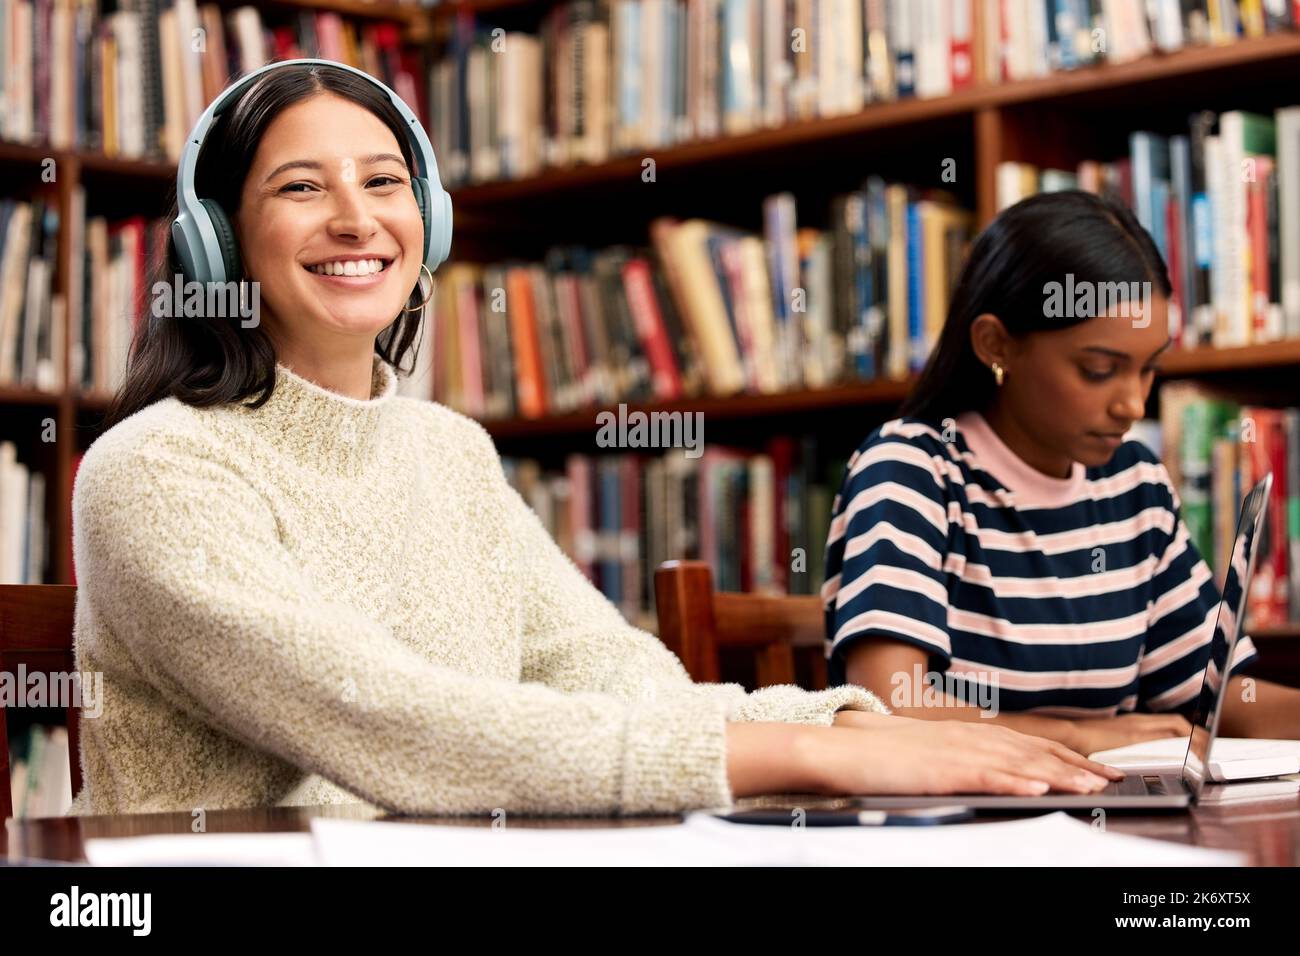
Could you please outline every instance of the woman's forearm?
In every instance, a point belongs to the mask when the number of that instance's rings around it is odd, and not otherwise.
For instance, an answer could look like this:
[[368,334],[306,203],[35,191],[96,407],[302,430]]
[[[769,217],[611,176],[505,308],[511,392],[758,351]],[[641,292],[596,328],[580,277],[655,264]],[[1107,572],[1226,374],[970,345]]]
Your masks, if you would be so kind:
[[823,727],[785,723],[729,722],[726,729],[727,773],[733,796],[737,798],[762,794],[819,792],[821,785],[816,773],[816,762],[809,753],[816,731],[826,731]]
[[[1220,732],[1223,736],[1240,737],[1300,739],[1300,690],[1264,680],[1238,676],[1231,679],[1224,703]],[[1244,683],[1248,678],[1251,682],[1248,688]]]

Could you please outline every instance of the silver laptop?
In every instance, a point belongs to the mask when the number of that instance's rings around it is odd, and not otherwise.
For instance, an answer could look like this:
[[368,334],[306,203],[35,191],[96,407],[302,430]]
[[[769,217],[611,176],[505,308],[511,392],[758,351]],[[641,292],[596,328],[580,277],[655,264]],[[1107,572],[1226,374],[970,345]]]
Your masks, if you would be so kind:
[[1216,738],[1231,658],[1241,632],[1249,586],[1264,525],[1272,479],[1271,472],[1249,492],[1242,504],[1202,686],[1191,721],[1192,727],[1181,775],[1130,775],[1093,794],[1050,794],[1034,797],[981,795],[909,796],[876,796],[851,798],[851,806],[863,808],[947,806],[957,804],[977,809],[1128,809],[1141,810],[1185,808],[1200,798],[1204,784],[1211,776],[1208,769],[1210,748]]

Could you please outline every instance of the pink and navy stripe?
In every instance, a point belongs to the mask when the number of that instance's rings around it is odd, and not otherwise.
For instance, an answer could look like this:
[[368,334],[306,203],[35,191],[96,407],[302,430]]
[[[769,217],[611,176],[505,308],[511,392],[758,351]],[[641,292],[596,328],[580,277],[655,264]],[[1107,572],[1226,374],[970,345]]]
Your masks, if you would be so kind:
[[[831,684],[844,683],[843,651],[869,635],[900,640],[926,650],[932,671],[947,671],[960,681],[997,685],[999,709],[1063,716],[1109,716],[1126,711],[1180,711],[1194,704],[1205,668],[1219,600],[1217,586],[1179,517],[1177,497],[1162,463],[1139,441],[1124,441],[1106,466],[1089,469],[1076,462],[1070,477],[1057,479],[1034,470],[1010,451],[978,413],[966,412],[940,430],[918,420],[894,419],[875,430],[853,455],[834,504],[822,591]],[[1257,655],[1249,638],[1239,641],[1233,672]]]

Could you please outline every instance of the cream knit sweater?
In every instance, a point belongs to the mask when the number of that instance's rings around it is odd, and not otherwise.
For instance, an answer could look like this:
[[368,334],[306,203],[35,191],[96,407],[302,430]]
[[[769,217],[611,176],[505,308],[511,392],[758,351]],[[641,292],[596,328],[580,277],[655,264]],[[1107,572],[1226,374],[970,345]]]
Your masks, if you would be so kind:
[[370,400],[354,400],[323,388],[280,365],[273,397],[259,410],[230,405],[200,410],[169,397],[124,420],[95,441],[80,466],[73,495],[78,670],[103,672],[103,713],[82,723],[81,758],[85,784],[71,813],[116,813],[351,802],[402,813],[650,813],[729,804],[724,735],[727,720],[830,723],[837,708],[885,711],[878,698],[852,685],[815,693],[784,685],[747,695],[738,685],[693,685],[678,659],[653,635],[630,626],[565,556],[504,476],[491,439],[477,423],[436,404],[399,397],[393,368],[376,357]]

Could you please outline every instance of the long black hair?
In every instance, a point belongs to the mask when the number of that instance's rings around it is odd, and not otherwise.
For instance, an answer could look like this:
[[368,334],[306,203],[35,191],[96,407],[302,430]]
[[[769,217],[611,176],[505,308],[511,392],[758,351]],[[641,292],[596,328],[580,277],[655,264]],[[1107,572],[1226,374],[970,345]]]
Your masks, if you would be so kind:
[[[124,381],[110,402],[103,428],[108,428],[146,406],[171,395],[189,405],[204,407],[239,401],[256,394],[249,407],[261,407],[274,391],[276,352],[261,324],[244,329],[240,316],[161,317],[149,310],[142,318],[130,347]],[[216,200],[230,218],[236,213],[247,174],[265,129],[285,108],[321,93],[333,93],[370,111],[391,129],[409,169],[416,169],[403,118],[379,89],[361,77],[329,65],[311,64],[271,70],[252,84],[217,119],[209,131],[196,166],[195,183],[198,196]],[[402,312],[376,337],[375,352],[396,368],[411,352],[413,365],[418,352],[422,311]],[[148,290],[160,281],[170,286],[182,269],[170,236],[149,264]],[[170,223],[179,212],[173,184],[166,221]],[[423,299],[418,283],[407,304],[414,311]]]
[[1089,315],[1050,316],[1045,306],[1045,288],[1050,282],[1064,283],[1067,272],[1073,274],[1075,283],[1118,283],[1117,290],[1127,291],[1130,283],[1150,283],[1152,294],[1168,297],[1172,291],[1167,269],[1151,237],[1123,204],[1087,192],[1071,190],[1034,195],[1006,209],[976,238],[958,280],[941,335],[916,384],[900,409],[900,415],[937,424],[966,410],[985,410],[996,388],[990,372],[978,359],[970,342],[972,322],[983,313],[995,314],[1012,335],[1064,328],[1086,320]]

